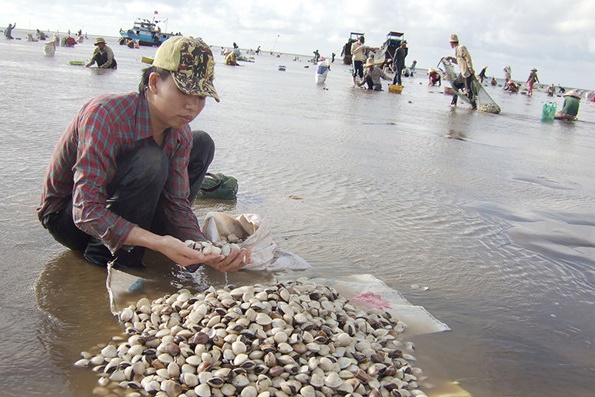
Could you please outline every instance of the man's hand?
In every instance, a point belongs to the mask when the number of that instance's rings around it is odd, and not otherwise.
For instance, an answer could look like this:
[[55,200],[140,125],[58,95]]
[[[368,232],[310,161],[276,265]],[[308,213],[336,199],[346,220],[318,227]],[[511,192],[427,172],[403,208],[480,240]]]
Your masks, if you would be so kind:
[[162,236],[162,240],[159,251],[173,261],[178,264],[184,267],[196,264],[205,263],[209,261],[217,261],[222,260],[225,256],[218,254],[208,254],[206,255],[189,247],[180,240],[171,236]]
[[[222,272],[234,272],[239,270],[243,268],[247,264],[251,262],[251,248],[243,248],[241,249],[236,249],[232,251],[225,257],[218,255],[206,255],[205,258],[204,263],[213,268]],[[208,257],[217,257],[212,259]]]
[[251,248],[246,248],[233,250],[229,255],[225,256],[218,254],[204,254],[187,246],[184,242],[172,236],[160,236],[136,226],[135,226],[129,234],[125,242],[126,245],[136,245],[145,247],[161,253],[176,263],[184,267],[204,263],[217,270],[224,272],[234,272],[240,270],[247,264],[251,262]]

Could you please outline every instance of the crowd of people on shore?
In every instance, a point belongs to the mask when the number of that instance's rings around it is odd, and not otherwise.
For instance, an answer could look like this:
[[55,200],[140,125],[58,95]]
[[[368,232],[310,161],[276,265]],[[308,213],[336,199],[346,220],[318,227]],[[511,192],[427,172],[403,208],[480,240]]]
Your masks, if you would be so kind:
[[[73,47],[77,44],[81,44],[88,36],[80,30],[72,36],[70,30],[68,30],[67,34],[61,37],[58,33],[54,33],[51,40],[49,40],[54,47],[58,46],[69,47]],[[49,39],[49,34],[37,28],[34,32],[25,32],[25,41],[32,42],[45,41]],[[15,40],[15,37],[11,34],[16,27],[16,21],[14,24],[10,23],[4,30],[3,32],[5,39],[11,40]],[[21,40],[18,36],[16,39]]]
[[[250,262],[250,249],[242,249],[226,256],[200,253],[183,244],[186,239],[205,240],[190,206],[214,156],[214,142],[205,131],[191,131],[189,124],[203,111],[208,96],[220,102],[213,83],[215,62],[210,47],[200,39],[187,36],[175,36],[165,41],[158,49],[150,66],[143,70],[138,92],[116,95],[104,95],[93,99],[83,106],[59,140],[47,169],[40,205],[37,210],[40,223],[56,241],[81,254],[88,262],[101,266],[113,263],[124,268],[144,268],[143,256],[146,249],[156,250],[182,266],[203,264],[224,272],[237,271]],[[382,79],[401,87],[409,49],[405,40],[401,42],[390,67],[395,71],[392,79],[368,52],[381,50],[367,45],[362,34],[351,47],[353,85],[375,91],[382,91]],[[455,54],[447,59],[458,66],[458,76],[450,84],[463,92],[473,109],[478,109],[477,93],[473,85],[476,78],[470,51],[460,42],[458,34],[450,34],[449,43]],[[88,67],[96,64],[98,68],[117,69],[113,51],[102,37],[97,37]],[[575,120],[581,97],[579,91],[571,90],[564,94],[563,109],[555,116],[565,120]],[[442,75],[437,69],[429,69],[428,84],[442,85]],[[535,67],[526,82],[529,97],[539,79]],[[107,116],[126,133],[114,136],[104,122]],[[505,89],[512,91],[512,80],[510,67],[505,67],[507,82]],[[16,23],[5,30],[5,37],[10,38]],[[478,76],[482,83],[486,77],[486,65]],[[230,54],[241,55],[235,42]],[[417,61],[413,61],[408,73],[414,74]],[[454,94],[451,103],[453,107],[457,105],[458,94]]]
[[[401,41],[391,58],[383,57],[381,61],[377,61],[374,56],[381,51],[381,47],[372,47],[365,44],[365,37],[361,34],[350,46],[353,86],[366,88],[370,90],[382,91],[382,80],[392,81],[392,86],[398,86],[402,91],[403,77],[414,77],[417,61],[413,61],[410,67],[406,67],[406,59],[409,53],[408,43],[405,39]],[[477,109],[477,92],[472,83],[475,79],[482,85],[488,79],[487,72],[487,66],[483,66],[476,76],[471,56],[466,46],[459,43],[457,34],[452,34],[449,41],[454,51],[454,56],[444,57],[457,66],[459,70],[457,78],[450,82],[452,87],[465,95],[473,110]],[[532,68],[526,81],[520,84],[512,78],[512,68],[506,65],[503,69],[504,75],[503,90],[510,93],[521,93],[529,97],[533,95],[536,84],[541,84],[536,68]],[[95,47],[90,60],[85,65],[89,67],[95,64],[100,68],[117,69],[117,64],[113,51],[107,44],[104,39],[100,37],[95,42]],[[73,38],[69,30],[66,36],[61,38],[55,33],[52,38],[44,47],[44,55],[52,57],[57,45],[71,47],[83,41],[86,36],[79,30]],[[435,86],[441,86],[446,75],[444,71],[434,68],[429,68],[427,72],[428,85]],[[232,43],[235,47],[225,52],[225,64],[236,66],[242,56],[236,43]],[[45,41],[49,36],[38,28],[35,33],[27,33],[27,41]],[[4,31],[5,39],[14,39],[12,33],[16,26],[16,22],[8,24]],[[549,97],[556,95],[556,87],[551,83],[545,91]],[[565,89],[558,84],[558,96],[577,98],[576,94],[571,96],[564,93]],[[316,49],[312,60],[315,64],[324,59]],[[457,106],[458,94],[452,96],[451,106]],[[494,76],[488,83],[493,86],[500,85]],[[594,100],[594,95],[584,97],[589,101]],[[576,90],[579,100],[581,93]],[[260,54],[260,46],[255,53]],[[335,59],[333,54],[331,64]],[[389,73],[393,74],[392,78]]]
[[[378,63],[374,57],[376,53],[381,52],[380,48],[366,45],[364,36],[360,35],[351,45],[350,52],[351,56],[353,87],[364,87],[370,90],[382,91],[382,80],[391,80],[387,73],[394,73],[391,84],[402,87],[403,77],[413,76],[416,60],[408,69],[404,63],[409,51],[406,40],[402,40],[394,54],[394,58],[387,58]],[[455,53],[454,56],[444,57],[450,62],[458,66],[459,72],[457,78],[450,82],[455,91],[452,98],[451,107],[457,107],[458,92],[463,94],[471,105],[472,110],[477,110],[477,88],[474,88],[473,82],[477,81],[481,86],[485,82],[492,86],[499,86],[498,80],[493,75],[488,82],[487,70],[488,66],[484,66],[476,76],[471,56],[467,48],[459,42],[458,34],[451,34],[449,42]],[[537,74],[537,68],[532,68],[526,81],[519,83],[512,78],[512,69],[509,65],[503,68],[504,76],[502,86],[503,90],[510,93],[521,93],[530,97],[534,94],[534,88],[541,83]],[[575,89],[565,94],[565,89],[558,84],[558,96],[563,95],[564,101],[561,111],[557,113],[556,118],[568,120],[575,119],[579,108],[578,104],[581,98],[581,93]],[[427,72],[429,86],[442,86],[442,80],[446,77],[446,72],[430,67]],[[551,83],[545,91],[548,96],[556,96],[556,87]],[[585,99],[595,102],[595,95],[585,95]]]

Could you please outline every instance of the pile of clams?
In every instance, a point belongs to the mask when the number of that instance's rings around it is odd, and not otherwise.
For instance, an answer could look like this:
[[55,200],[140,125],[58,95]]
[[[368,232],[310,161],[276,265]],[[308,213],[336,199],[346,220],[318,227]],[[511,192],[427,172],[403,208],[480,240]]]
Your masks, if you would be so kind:
[[239,287],[210,288],[195,294],[183,289],[152,301],[144,298],[120,311],[117,316],[125,328],[125,336],[114,337],[108,344],[99,346],[96,353],[83,352],[76,366],[92,368],[99,376],[98,385],[93,391],[95,395],[217,397],[230,396],[253,397],[284,397],[291,396],[314,397],[395,397],[426,396],[419,384],[424,378],[421,369],[413,365],[415,359],[411,354],[412,344],[401,342],[399,336],[406,326],[381,310],[364,310],[354,306],[331,287],[301,279],[269,286],[259,284]]

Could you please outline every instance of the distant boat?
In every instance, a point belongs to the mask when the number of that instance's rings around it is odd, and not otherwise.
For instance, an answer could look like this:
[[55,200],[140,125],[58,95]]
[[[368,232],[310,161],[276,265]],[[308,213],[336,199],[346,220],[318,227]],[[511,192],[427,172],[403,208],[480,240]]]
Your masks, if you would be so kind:
[[393,31],[389,31],[386,37],[386,40],[383,44],[380,51],[374,55],[375,63],[383,63],[386,58],[389,58],[393,60],[396,58],[396,52],[399,47],[404,40],[404,33]]
[[278,68],[279,71],[286,71],[286,66],[282,65],[279,65]]
[[349,66],[352,62],[352,58],[351,49],[352,44],[355,43],[360,36],[364,36],[364,33],[355,32],[351,32],[349,38],[347,42],[344,46],[342,50],[341,56],[343,56],[343,63]]
[[182,33],[173,34],[175,33],[163,33],[158,25],[159,21],[137,18],[132,28],[127,30],[120,29],[120,36],[121,34],[120,44],[124,45],[125,44],[132,40],[136,40],[140,45],[147,46],[160,46],[164,41],[173,36],[180,35]]

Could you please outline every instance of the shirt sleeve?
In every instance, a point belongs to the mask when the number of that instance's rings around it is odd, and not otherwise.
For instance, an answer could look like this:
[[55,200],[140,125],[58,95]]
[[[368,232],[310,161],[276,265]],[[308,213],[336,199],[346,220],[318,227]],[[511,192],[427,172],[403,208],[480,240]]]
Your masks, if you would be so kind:
[[189,201],[190,187],[189,189],[188,167],[189,157],[192,146],[192,140],[185,137],[191,137],[190,133],[181,136],[176,141],[171,143],[174,146],[171,151],[170,158],[170,172],[166,182],[162,196],[162,204],[165,217],[168,221],[167,226],[167,233],[183,241],[190,239],[197,241],[206,239],[200,228],[197,218],[191,208],[191,204]]
[[[96,46],[93,51],[92,56],[90,62],[91,65],[96,63],[97,59],[98,49]],[[98,66],[100,65],[97,62]]]
[[469,72],[471,74],[475,74],[472,63],[471,57],[466,47],[462,46],[461,51],[461,57],[464,61],[466,68]]
[[357,43],[353,43],[355,44],[352,44],[352,55],[358,53],[362,53],[365,48],[365,46],[363,45],[357,46]]
[[75,223],[82,231],[103,241],[113,254],[122,247],[128,235],[135,225],[116,214],[106,208],[108,196],[107,191],[107,183],[115,175],[116,165],[116,146],[114,140],[113,122],[109,111],[100,104],[95,104],[81,113],[75,126],[77,130],[75,134],[78,140],[77,159],[73,167],[74,178],[73,195],[73,219]]
[[114,58],[114,54],[112,49],[111,48],[106,46],[105,48],[107,56],[107,61],[102,65],[98,65],[106,68],[111,66],[113,62]]

